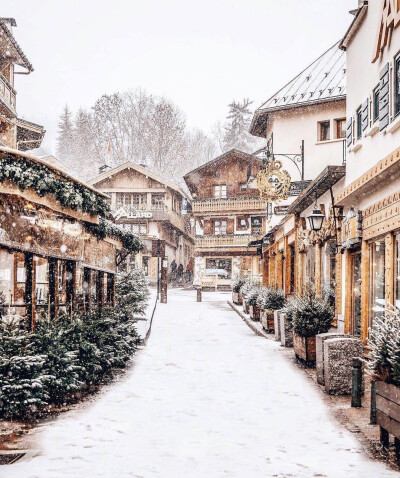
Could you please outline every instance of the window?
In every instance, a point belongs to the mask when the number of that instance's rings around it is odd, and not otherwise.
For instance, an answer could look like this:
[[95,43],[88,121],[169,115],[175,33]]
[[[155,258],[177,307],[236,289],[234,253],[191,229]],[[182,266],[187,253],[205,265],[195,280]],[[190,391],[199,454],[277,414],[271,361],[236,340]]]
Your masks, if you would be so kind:
[[240,183],[240,189],[242,192],[247,190],[247,184],[245,183]]
[[232,270],[232,259],[206,259],[206,275],[211,275],[215,276],[216,275],[220,278],[230,279]]
[[159,207],[157,208],[161,208],[164,206],[165,202],[165,194],[163,193],[153,193],[151,197],[152,202],[152,206]]
[[225,185],[218,185],[214,186],[214,197],[217,198],[226,198],[227,188],[227,186]]
[[290,262],[290,274],[289,289],[289,293],[292,294],[295,292],[295,267],[296,253],[294,244],[289,246],[290,252],[290,258],[289,256]]
[[370,246],[370,254],[371,258],[370,262],[371,272],[370,270],[371,286],[370,292],[371,298],[370,302],[371,306],[371,315],[370,319],[371,321],[370,325],[372,325],[374,318],[382,316],[385,310],[385,248],[384,239],[372,242]]
[[395,295],[394,302],[396,307],[400,309],[400,234],[397,234],[396,237],[395,248],[396,246],[395,255]]
[[340,118],[342,119],[336,119],[335,122],[335,135],[336,139],[346,138],[346,119],[344,118]]
[[49,290],[49,266],[48,259],[36,256],[35,256],[34,260],[35,272],[35,284],[36,282],[35,292],[36,304],[37,306],[44,305],[48,303]]
[[237,220],[237,229],[240,230],[244,230],[248,229],[248,220],[244,217],[238,217]]
[[226,235],[227,231],[227,221],[225,220],[216,220],[214,223],[214,234],[217,235]]
[[379,120],[379,85],[374,89],[373,94],[373,121],[374,123]]
[[143,223],[145,224],[132,224],[132,233],[137,234],[147,235],[147,224]]
[[330,140],[330,121],[323,121],[319,122],[319,136],[318,140],[321,141],[325,141]]
[[262,218],[260,217],[252,217],[251,220],[251,233],[255,235],[261,234],[262,232]]
[[147,194],[143,193],[134,193],[136,194],[132,194],[132,205],[136,207],[138,207],[147,203]]
[[357,136],[357,140],[361,139],[362,135],[362,116],[361,107],[359,107],[356,113],[357,121],[356,120]]
[[395,59],[395,66],[394,64],[395,75],[394,96],[394,111],[396,117],[400,112],[400,55],[399,53]]

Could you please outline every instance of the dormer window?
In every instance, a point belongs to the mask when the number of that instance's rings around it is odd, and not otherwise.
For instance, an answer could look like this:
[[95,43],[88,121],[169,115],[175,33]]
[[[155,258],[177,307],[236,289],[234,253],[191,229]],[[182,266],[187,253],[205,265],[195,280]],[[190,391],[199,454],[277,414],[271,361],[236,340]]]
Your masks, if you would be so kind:
[[227,186],[225,185],[215,185],[214,188],[214,197],[217,198],[226,198],[227,190]]

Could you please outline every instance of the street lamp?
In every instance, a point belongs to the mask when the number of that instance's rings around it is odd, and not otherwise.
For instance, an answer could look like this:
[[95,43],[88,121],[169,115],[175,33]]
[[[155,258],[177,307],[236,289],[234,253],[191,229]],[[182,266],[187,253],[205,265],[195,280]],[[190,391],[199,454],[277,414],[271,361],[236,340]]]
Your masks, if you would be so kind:
[[312,231],[319,231],[322,227],[323,221],[325,217],[321,210],[316,206],[312,212],[307,218],[309,222],[310,227]]

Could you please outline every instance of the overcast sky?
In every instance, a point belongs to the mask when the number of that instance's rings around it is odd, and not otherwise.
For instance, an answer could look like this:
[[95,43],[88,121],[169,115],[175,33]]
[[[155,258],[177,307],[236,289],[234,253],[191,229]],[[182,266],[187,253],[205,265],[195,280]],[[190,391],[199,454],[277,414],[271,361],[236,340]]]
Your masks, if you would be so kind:
[[1,17],[15,17],[17,24],[14,35],[36,71],[28,76],[17,75],[17,107],[19,116],[43,125],[47,131],[43,146],[51,152],[55,149],[58,116],[66,102],[75,111],[79,106],[90,107],[101,94],[142,87],[157,95],[166,95],[184,111],[189,125],[199,127],[208,132],[211,126],[226,115],[227,104],[233,99],[250,97],[257,107],[295,75],[343,36],[352,18],[348,12],[357,6],[357,0],[204,0],[196,2],[188,0],[1,0]]

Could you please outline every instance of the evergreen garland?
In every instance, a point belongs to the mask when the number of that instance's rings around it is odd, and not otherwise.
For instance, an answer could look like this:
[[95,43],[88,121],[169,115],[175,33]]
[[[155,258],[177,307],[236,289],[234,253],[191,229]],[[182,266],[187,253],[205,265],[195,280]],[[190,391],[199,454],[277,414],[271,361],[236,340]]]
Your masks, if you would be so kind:
[[27,159],[19,156],[17,160],[13,155],[8,155],[0,158],[0,183],[6,180],[10,181],[23,191],[28,188],[32,189],[41,197],[52,194],[62,207],[78,210],[94,215],[106,216],[109,211],[109,206],[105,199],[83,185],[68,179],[59,178],[51,168],[41,164],[35,164]]
[[103,218],[99,218],[99,224],[87,223],[85,225],[86,229],[96,237],[100,240],[103,240],[106,236],[120,240],[124,248],[129,252],[137,252],[143,249],[144,246],[141,240],[135,235],[130,232],[123,230],[122,228],[108,220]]

